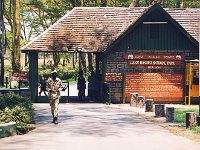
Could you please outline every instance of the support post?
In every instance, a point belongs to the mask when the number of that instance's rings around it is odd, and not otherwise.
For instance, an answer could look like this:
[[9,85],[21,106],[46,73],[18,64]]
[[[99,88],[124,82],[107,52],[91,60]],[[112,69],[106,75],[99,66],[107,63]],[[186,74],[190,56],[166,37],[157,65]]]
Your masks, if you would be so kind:
[[126,76],[124,72],[122,75],[122,103],[125,104],[125,86]]
[[163,104],[157,104],[159,105],[155,105],[155,117],[164,117],[165,111],[165,105]]
[[[140,108],[144,108],[145,104],[145,97],[143,96],[138,96],[137,104],[136,107]],[[153,107],[153,102],[152,104],[152,109]]]
[[96,74],[99,74],[100,72],[100,53],[96,53]]
[[173,122],[174,120],[174,107],[167,107],[166,110],[166,122]]
[[145,107],[145,112],[153,112],[153,102],[154,104],[153,99],[146,99],[145,104],[146,104]]
[[194,112],[186,112],[186,128],[190,127],[191,126],[196,126],[197,121],[196,120],[196,113]]
[[32,52],[29,52],[29,80],[30,84],[31,98],[32,102],[36,102],[38,93],[38,52],[34,52],[36,51]]
[[137,103],[136,105],[138,98],[138,93],[130,93],[131,97],[130,98],[130,106],[135,107],[136,107]]

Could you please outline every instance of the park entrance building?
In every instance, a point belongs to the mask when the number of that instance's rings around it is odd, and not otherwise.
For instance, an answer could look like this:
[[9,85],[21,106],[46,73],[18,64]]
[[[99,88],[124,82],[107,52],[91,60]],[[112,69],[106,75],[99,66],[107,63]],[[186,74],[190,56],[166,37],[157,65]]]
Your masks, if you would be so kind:
[[97,69],[102,76],[102,82],[107,82],[110,87],[110,95],[113,103],[122,103],[130,101],[130,93],[137,93],[142,96],[154,99],[154,103],[184,103],[186,91],[185,86],[185,76],[186,64],[185,60],[194,60],[199,58],[199,32],[200,12],[200,8],[173,9],[175,8],[162,8],[160,5],[156,4],[147,8],[141,7],[137,8],[109,7],[76,7],[59,20],[46,31],[22,48],[22,52],[28,52],[30,64],[30,86],[32,95],[32,99],[35,99],[35,84],[37,73],[36,69],[38,65],[34,62],[38,59],[38,52],[49,51],[55,51],[62,52],[75,51],[80,52],[95,53],[97,57]]

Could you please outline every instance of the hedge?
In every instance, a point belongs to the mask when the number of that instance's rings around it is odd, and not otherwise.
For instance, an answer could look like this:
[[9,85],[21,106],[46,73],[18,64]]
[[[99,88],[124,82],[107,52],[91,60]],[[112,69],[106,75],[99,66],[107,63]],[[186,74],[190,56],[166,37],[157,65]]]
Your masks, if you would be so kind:
[[23,97],[13,93],[9,93],[1,97],[0,98],[0,124],[11,122],[13,121],[16,122],[17,128],[17,134],[22,134],[26,133],[30,130],[29,125],[33,120],[33,108],[31,100],[27,98]]

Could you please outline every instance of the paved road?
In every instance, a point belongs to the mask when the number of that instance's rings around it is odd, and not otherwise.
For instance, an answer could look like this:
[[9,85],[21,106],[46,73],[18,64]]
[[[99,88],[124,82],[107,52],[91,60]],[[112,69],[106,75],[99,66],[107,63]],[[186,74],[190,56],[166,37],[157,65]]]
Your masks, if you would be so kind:
[[60,110],[59,125],[55,125],[51,124],[51,117],[48,104],[35,104],[37,128],[30,133],[25,135],[9,137],[9,138],[0,139],[0,150],[137,150],[189,150],[187,149],[196,150],[200,150],[200,145],[194,143],[186,138],[174,135],[163,128],[147,121],[132,112],[116,107],[109,106],[102,104],[60,104]]

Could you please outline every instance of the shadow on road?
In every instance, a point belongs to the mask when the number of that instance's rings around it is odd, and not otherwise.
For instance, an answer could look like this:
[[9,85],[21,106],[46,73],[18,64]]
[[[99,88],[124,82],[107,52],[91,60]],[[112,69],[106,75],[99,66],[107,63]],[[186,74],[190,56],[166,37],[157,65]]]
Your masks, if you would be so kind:
[[[59,118],[59,125],[51,124],[52,119],[49,106],[46,104],[35,104],[36,112],[36,122],[38,127],[37,132],[42,132],[55,133],[59,134],[60,133],[68,133],[72,135],[79,136],[86,135],[101,136],[119,136],[127,130],[131,130],[137,134],[141,134],[141,130],[143,130],[147,133],[152,134],[156,128],[154,129],[147,124],[152,124],[139,116],[138,116],[132,112],[126,111],[119,108],[113,108],[109,106],[102,104],[60,104],[59,109],[60,107]],[[137,126],[137,130],[135,129]]]

